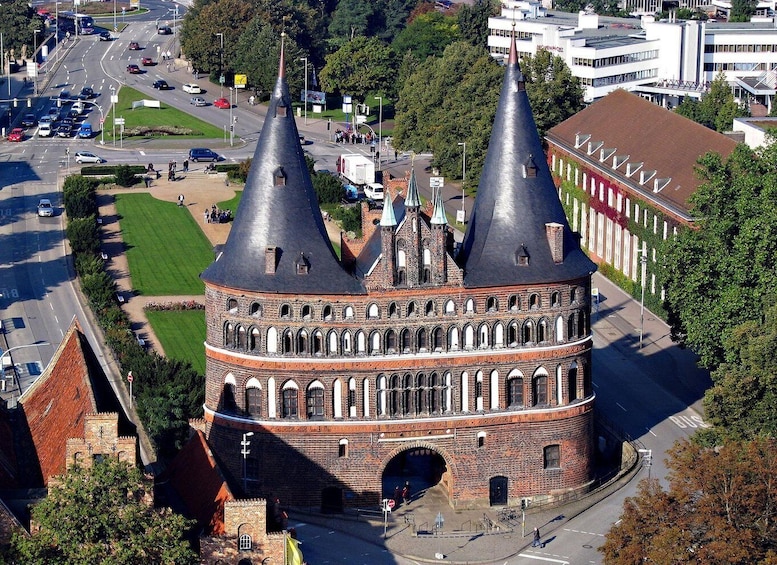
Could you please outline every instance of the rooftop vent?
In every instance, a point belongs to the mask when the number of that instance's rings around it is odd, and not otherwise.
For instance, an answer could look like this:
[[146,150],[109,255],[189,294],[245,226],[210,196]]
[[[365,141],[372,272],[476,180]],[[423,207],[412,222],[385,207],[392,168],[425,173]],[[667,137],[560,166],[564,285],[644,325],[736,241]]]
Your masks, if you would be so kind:
[[270,246],[265,248],[265,274],[275,274],[277,266],[277,247],[273,246]]
[[656,175],[657,171],[653,170],[641,170],[640,173],[640,179],[639,181],[640,185],[644,185],[652,179]]
[[533,155],[530,154],[528,158],[522,167],[523,175],[524,178],[535,178],[537,175],[538,168],[535,162],[534,163]]
[[613,159],[613,169],[617,169],[623,164],[627,162],[630,156],[628,155],[616,155]]
[[577,133],[575,137],[575,148],[577,149],[579,148],[591,139],[591,135],[587,134]]
[[279,103],[276,107],[276,117],[286,117],[287,115],[287,107],[281,103]]
[[562,262],[564,253],[563,242],[563,225],[557,222],[546,223],[546,234],[552,257],[554,263],[558,264]]
[[301,275],[305,275],[309,274],[310,267],[310,263],[303,253],[301,252],[295,263],[296,274]]
[[604,162],[608,160],[611,156],[613,156],[616,151],[616,149],[612,148],[603,148],[600,152],[600,162]]
[[278,167],[273,171],[274,185],[277,186],[286,186],[286,176],[284,171],[282,167]]
[[642,168],[643,164],[643,162],[638,162],[636,163],[628,163],[626,167],[626,176],[630,177],[635,173]]
[[588,143],[588,147],[587,152],[588,155],[592,155],[597,151],[604,145],[604,141],[599,141],[593,142],[593,141]]
[[653,192],[658,193],[664,188],[671,182],[671,178],[658,178],[654,180]]
[[516,251],[515,257],[517,265],[522,266],[529,266],[529,256],[527,248],[522,243]]

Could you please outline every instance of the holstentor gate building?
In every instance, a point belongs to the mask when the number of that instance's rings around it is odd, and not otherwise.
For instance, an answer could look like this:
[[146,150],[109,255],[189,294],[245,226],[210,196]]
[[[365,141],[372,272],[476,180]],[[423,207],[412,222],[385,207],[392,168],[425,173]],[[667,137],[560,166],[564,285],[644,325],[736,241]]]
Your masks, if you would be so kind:
[[[247,496],[280,496],[285,504],[329,508],[378,503],[396,477],[427,472],[419,486],[442,483],[453,506],[514,503],[522,498],[584,488],[593,476],[593,393],[591,383],[590,283],[595,266],[583,252],[565,217],[541,148],[513,43],[475,204],[463,242],[456,252],[439,196],[425,214],[412,173],[403,196],[389,192],[372,234],[340,262],[329,241],[299,141],[281,56],[280,70],[237,215],[227,241],[202,277],[206,284],[207,358],[205,416],[208,442],[234,485],[245,485]],[[425,472],[414,466],[414,457],[426,457]]]

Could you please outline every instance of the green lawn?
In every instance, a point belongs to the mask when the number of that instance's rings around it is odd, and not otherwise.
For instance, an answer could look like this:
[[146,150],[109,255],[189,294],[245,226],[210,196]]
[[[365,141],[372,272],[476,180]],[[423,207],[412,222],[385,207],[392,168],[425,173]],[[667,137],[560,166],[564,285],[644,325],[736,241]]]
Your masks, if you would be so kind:
[[178,207],[176,203],[160,201],[148,194],[121,194],[116,196],[116,205],[134,290],[140,294],[148,296],[191,295],[204,294],[204,285],[198,275],[214,260],[212,246],[192,216],[187,210]]
[[204,376],[205,372],[205,352],[204,343],[206,338],[205,323],[205,310],[173,311],[154,311],[148,310],[146,313],[155,334],[162,344],[167,358],[190,362],[195,370]]
[[236,191],[236,195],[230,200],[217,203],[218,208],[221,210],[231,210],[233,214],[233,218],[236,213],[242,196],[242,191]]
[[[164,103],[164,90],[156,96],[146,95],[128,86],[122,86],[118,93],[118,102],[115,108],[115,118],[125,118],[125,139],[134,128],[147,127],[155,128],[159,127],[180,128],[192,131],[187,134],[177,134],[171,138],[223,138],[223,130],[192,115],[171,107]],[[151,108],[139,107],[133,110],[132,102],[144,99],[157,99],[162,101],[161,108]],[[114,114],[114,109],[110,109],[110,113],[105,115],[104,134],[106,138],[111,139],[113,130],[112,121]],[[117,138],[119,135],[119,130],[117,126],[116,131]],[[162,135],[160,134],[150,133],[149,135]]]

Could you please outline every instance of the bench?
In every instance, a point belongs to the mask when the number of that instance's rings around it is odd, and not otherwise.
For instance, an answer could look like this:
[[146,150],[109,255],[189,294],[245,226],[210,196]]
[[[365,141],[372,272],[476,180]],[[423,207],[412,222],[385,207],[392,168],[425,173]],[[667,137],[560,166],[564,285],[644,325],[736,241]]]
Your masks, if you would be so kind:
[[96,219],[98,225],[102,225],[103,223],[103,222],[102,218],[99,218],[98,216],[97,221]]
[[108,259],[108,255],[105,251],[101,252],[101,256],[102,260],[107,261]]
[[120,293],[116,293],[117,300],[120,304],[124,304],[126,301],[125,297]]
[[137,342],[139,346],[144,347],[146,346],[146,341],[141,337],[136,335]]

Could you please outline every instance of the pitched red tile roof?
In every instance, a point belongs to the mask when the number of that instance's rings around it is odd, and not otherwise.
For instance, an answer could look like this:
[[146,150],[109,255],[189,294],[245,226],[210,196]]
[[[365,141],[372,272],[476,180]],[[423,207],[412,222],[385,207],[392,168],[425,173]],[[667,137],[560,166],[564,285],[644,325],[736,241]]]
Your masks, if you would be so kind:
[[[631,163],[643,162],[643,170],[656,170],[655,178],[671,178],[671,182],[657,194],[652,193],[652,182],[643,188],[658,200],[664,199],[683,210],[688,211],[688,199],[696,190],[701,182],[694,171],[698,158],[708,152],[715,152],[727,158],[737,144],[727,137],[625,90],[615,90],[550,130],[547,135],[548,141],[576,154],[586,154],[587,142],[575,151],[576,134],[591,134],[591,142],[603,142],[602,148],[614,149],[617,156],[628,155]],[[613,172],[612,158],[608,159],[609,165],[599,162],[599,150],[588,158],[593,159],[612,174],[624,175],[625,165]]]
[[89,346],[81,331],[80,325],[74,320],[45,371],[19,399],[19,405],[23,410],[42,476],[43,484],[47,484],[49,477],[64,473],[66,469],[65,453],[67,438],[84,438],[84,418],[87,413],[99,412],[93,391],[85,350]]
[[186,507],[188,514],[197,520],[205,535],[224,535],[224,506],[226,501],[235,499],[214,458],[208,445],[204,434],[199,429],[181,450],[159,479],[160,483],[169,482]]

